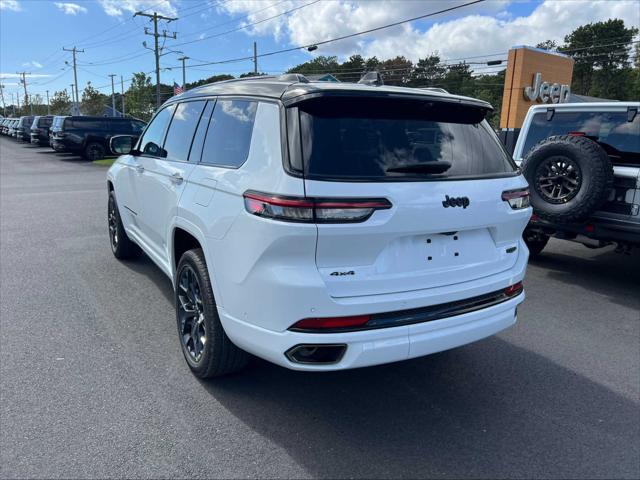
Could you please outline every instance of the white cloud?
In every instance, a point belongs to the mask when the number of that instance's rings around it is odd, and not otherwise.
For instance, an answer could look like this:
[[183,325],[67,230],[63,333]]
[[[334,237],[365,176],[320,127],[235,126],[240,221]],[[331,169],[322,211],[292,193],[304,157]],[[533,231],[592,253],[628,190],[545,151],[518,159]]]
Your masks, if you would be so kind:
[[[623,18],[629,27],[640,23],[640,9],[636,0],[607,1],[599,0],[545,0],[528,16],[514,17],[505,10],[510,0],[501,0],[466,7],[428,19],[434,22],[426,30],[415,22],[320,46],[313,55],[337,55],[343,58],[355,53],[384,59],[404,55],[414,61],[436,51],[443,58],[461,58],[507,51],[511,46],[524,44],[533,45],[548,39],[562,42],[564,36],[580,25],[612,18]],[[270,35],[279,40],[285,40],[294,45],[305,45],[369,29],[464,3],[460,0],[414,1],[398,1],[338,0],[318,3],[247,29],[248,35]],[[232,15],[248,14],[265,4],[257,0],[239,0],[223,4],[218,8]],[[301,5],[291,1],[249,16],[246,23],[252,23]]]
[[2,10],[21,11],[21,7],[20,3],[16,0],[0,0],[0,10]]
[[177,16],[177,9],[175,5],[175,0],[98,0],[107,15],[112,16],[122,16],[125,12],[132,14],[138,11],[146,11],[146,13],[153,13],[154,11],[165,16]]
[[23,63],[22,66],[28,68],[34,68],[39,69],[43,67],[43,66],[41,63],[34,60],[31,60],[33,61]]
[[[19,74],[15,73],[6,73],[2,72],[4,73],[0,73],[0,80],[4,79],[15,78],[19,78],[23,77]],[[50,77],[53,75],[49,74],[26,74],[28,75],[24,75],[28,78],[41,78]]]
[[79,13],[87,13],[88,10],[85,7],[75,3],[61,2],[54,2],[55,6],[62,11],[67,15],[76,15]]

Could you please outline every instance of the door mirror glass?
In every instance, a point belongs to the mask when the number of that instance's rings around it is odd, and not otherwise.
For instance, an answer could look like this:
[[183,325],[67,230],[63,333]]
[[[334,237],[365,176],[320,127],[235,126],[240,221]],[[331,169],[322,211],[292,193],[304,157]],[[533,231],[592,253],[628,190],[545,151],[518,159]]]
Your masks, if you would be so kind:
[[113,153],[121,155],[126,155],[131,153],[135,145],[136,139],[138,138],[130,135],[120,135],[114,136],[110,139],[110,147]]

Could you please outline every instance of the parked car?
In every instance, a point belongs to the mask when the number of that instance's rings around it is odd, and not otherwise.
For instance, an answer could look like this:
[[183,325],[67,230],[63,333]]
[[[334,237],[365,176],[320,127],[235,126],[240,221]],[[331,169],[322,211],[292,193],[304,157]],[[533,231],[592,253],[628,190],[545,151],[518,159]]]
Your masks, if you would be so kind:
[[4,117],[0,123],[0,133],[4,135],[8,135],[8,131],[11,123],[12,123],[13,119],[12,118]]
[[8,135],[11,137],[16,138],[17,136],[17,128],[19,121],[19,119],[13,119],[9,125],[8,130]]
[[537,255],[542,252],[551,236],[581,243],[592,249],[616,244],[618,252],[629,252],[632,247],[640,246],[640,117],[638,113],[640,102],[611,102],[606,103],[557,104],[552,106],[536,106],[531,108],[526,117],[514,151],[514,158],[521,162],[522,170],[531,187],[531,200],[535,213],[523,236],[532,254]]
[[31,128],[30,137],[31,144],[48,145],[49,139],[49,129],[53,120],[53,116],[35,116]]
[[193,89],[170,100],[158,111],[137,143],[127,135],[112,138],[112,150],[123,154],[108,171],[108,222],[112,252],[118,258],[131,258],[142,250],[173,280],[178,334],[186,361],[197,377],[210,377],[236,371],[246,363],[247,352],[287,368],[312,371],[353,368],[408,359],[470,343],[509,327],[516,321],[516,307],[524,300],[523,279],[529,254],[521,236],[531,214],[526,182],[484,118],[493,108],[483,101],[437,92],[405,88],[308,81],[298,74],[218,83]]
[[16,139],[24,141],[30,141],[30,130],[33,122],[34,116],[21,116],[19,120],[18,124],[16,128]]
[[109,139],[115,135],[127,134],[135,136],[139,136],[146,124],[140,120],[128,118],[102,117],[76,116],[69,116],[63,118],[59,127],[54,129],[52,137],[53,148],[57,151],[66,151],[76,153],[90,160],[98,160],[111,153],[109,146]]
[[[64,120],[68,116],[53,116],[52,123],[49,129],[49,146],[55,149],[53,143],[53,139],[55,132],[60,130],[62,126]],[[59,148],[62,148],[62,145],[60,143]],[[61,149],[57,151],[62,151]]]

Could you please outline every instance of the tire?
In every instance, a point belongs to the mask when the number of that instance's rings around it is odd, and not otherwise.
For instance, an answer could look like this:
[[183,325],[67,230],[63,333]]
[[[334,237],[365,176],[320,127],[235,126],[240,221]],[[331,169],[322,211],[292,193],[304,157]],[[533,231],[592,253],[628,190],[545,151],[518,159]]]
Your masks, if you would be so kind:
[[529,229],[525,229],[523,235],[523,239],[528,248],[530,253],[530,257],[535,257],[539,256],[547,244],[550,237],[544,233]]
[[[175,292],[175,303],[178,334],[184,357],[193,373],[198,377],[203,379],[225,375],[241,370],[248,362],[248,354],[233,344],[226,334],[220,321],[203,252],[201,249],[193,249],[184,253],[180,259],[176,273]],[[199,341],[204,337],[205,341]]]
[[584,137],[568,135],[551,136],[534,146],[524,159],[522,166],[522,171],[530,186],[530,200],[536,214],[545,219],[557,223],[570,223],[585,220],[607,200],[613,185],[613,166],[606,152],[596,142]]
[[131,259],[138,257],[141,252],[139,246],[129,239],[123,226],[116,201],[115,192],[111,190],[109,193],[108,208],[108,221],[110,245],[113,255],[120,260]]
[[99,160],[105,157],[106,151],[103,145],[99,143],[95,142],[89,142],[86,146],[83,152],[83,157],[91,161]]

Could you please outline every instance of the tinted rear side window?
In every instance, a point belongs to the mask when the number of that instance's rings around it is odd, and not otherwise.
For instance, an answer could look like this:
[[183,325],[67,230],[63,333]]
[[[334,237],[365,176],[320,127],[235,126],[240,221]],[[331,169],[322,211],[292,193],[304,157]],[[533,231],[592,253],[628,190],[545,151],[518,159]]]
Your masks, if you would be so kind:
[[248,156],[258,102],[241,100],[217,100],[209,125],[200,162],[211,165],[236,168],[245,162]]
[[628,121],[628,115],[626,111],[614,112],[564,112],[556,111],[551,120],[546,120],[546,112],[541,112],[534,115],[528,131],[522,154],[522,158],[539,142],[551,136],[573,133],[584,135],[600,143],[610,155],[617,155],[636,163],[640,162],[640,114],[636,114],[632,121]]
[[171,160],[183,161],[187,161],[193,138],[196,129],[206,101],[193,101],[178,104],[170,124],[166,137],[164,148],[167,153],[167,158]]
[[105,121],[97,119],[66,119],[64,123],[64,129],[85,130],[103,130],[106,128]]
[[461,178],[478,178],[513,174],[515,166],[484,119],[484,111],[479,108],[435,101],[362,98],[322,98],[300,106],[300,126],[305,177],[318,179],[350,181],[422,181],[432,179]]

